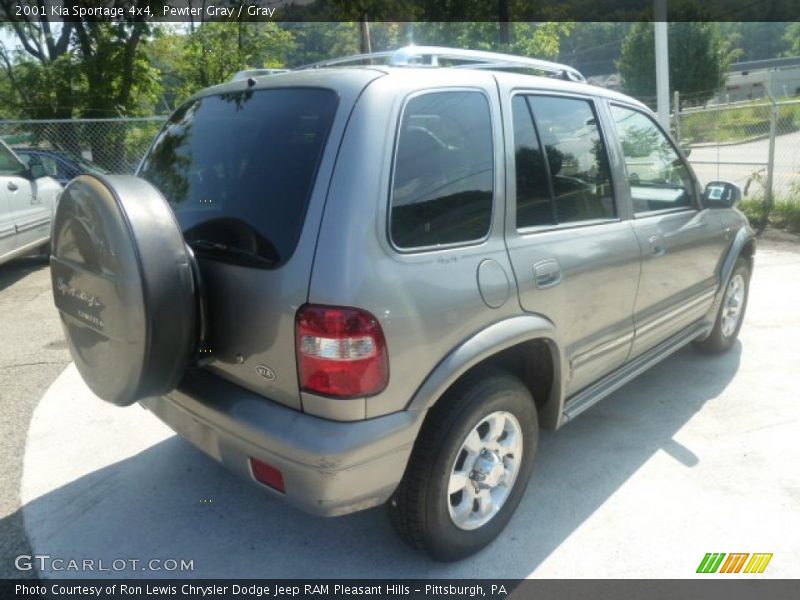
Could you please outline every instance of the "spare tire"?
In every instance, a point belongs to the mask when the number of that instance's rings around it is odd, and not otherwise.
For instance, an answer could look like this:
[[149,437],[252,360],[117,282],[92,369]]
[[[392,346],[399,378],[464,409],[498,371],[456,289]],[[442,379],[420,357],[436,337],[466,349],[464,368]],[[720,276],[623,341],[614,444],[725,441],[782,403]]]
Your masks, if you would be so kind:
[[196,290],[191,256],[171,208],[158,190],[145,180],[130,176],[95,176],[83,175],[66,185],[58,205],[53,223],[51,273],[55,303],[59,311],[70,352],[83,379],[97,396],[118,406],[127,406],[142,398],[167,393],[177,385],[196,347],[198,337]]

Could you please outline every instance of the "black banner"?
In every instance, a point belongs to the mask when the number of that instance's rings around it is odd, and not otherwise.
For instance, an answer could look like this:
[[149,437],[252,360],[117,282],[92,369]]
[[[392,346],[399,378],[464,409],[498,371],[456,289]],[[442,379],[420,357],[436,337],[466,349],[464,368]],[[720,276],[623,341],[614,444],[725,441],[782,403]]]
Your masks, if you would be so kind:
[[65,600],[80,600],[94,598],[113,600],[122,599],[187,598],[209,600],[248,600],[279,599],[296,600],[345,599],[418,600],[466,600],[477,598],[492,600],[518,599],[553,600],[681,600],[685,599],[722,600],[751,600],[758,597],[767,600],[797,600],[797,581],[753,579],[714,579],[704,580],[490,580],[262,580],[254,579],[232,580],[194,580],[182,579],[124,580],[118,579],[0,580],[0,599],[43,598]]
[[[482,22],[603,21],[610,22],[654,20],[654,0],[549,0],[527,1],[506,0],[443,2],[439,0],[118,0],[0,0],[0,20],[21,22],[42,19],[53,21],[95,20],[170,22],[240,21],[286,22],[327,21],[455,22]],[[665,0],[667,21],[796,21],[800,15],[800,3],[795,0]]]

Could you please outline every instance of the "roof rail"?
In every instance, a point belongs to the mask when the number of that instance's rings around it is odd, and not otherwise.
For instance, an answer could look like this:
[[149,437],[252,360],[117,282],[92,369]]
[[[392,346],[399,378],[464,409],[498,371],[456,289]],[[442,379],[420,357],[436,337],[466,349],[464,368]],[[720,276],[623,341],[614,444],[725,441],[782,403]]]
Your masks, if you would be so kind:
[[511,69],[536,70],[572,81],[585,82],[584,76],[577,70],[570,66],[549,61],[493,52],[430,46],[418,46],[410,45],[397,50],[355,55],[327,60],[300,67],[302,69],[369,63],[379,60],[390,66],[413,66],[440,67],[440,60],[462,64],[452,64],[447,66],[466,68],[497,69],[495,70]]

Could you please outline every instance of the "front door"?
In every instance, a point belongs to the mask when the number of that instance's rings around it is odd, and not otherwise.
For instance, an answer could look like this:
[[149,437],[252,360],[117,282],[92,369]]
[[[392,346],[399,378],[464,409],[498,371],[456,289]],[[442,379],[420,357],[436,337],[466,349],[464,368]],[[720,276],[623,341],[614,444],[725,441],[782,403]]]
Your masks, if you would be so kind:
[[46,239],[49,235],[51,212],[50,207],[42,202],[41,198],[37,193],[37,183],[27,178],[27,167],[4,145],[0,143],[0,178],[2,178],[2,193],[7,200],[9,210],[14,223],[16,234],[15,247],[20,248],[31,245]]
[[702,317],[710,308],[718,285],[717,264],[725,243],[721,222],[713,211],[700,209],[697,202],[697,186],[690,170],[676,151],[670,140],[650,116],[634,107],[611,104],[610,111],[624,159],[634,214],[633,225],[642,253],[642,272],[635,308],[636,334],[630,357],[641,354]]

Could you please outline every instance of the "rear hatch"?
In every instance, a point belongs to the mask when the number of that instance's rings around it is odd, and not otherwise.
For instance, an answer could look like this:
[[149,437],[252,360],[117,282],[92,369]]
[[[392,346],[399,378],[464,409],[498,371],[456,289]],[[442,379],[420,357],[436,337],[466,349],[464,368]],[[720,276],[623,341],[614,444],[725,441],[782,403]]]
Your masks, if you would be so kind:
[[306,302],[317,233],[338,142],[353,102],[364,85],[378,73],[359,75],[346,90],[321,87],[280,87],[241,81],[187,102],[172,116],[143,161],[138,174],[159,188],[171,205],[200,266],[207,303],[205,354],[211,359],[204,368],[238,385],[291,407],[301,409],[295,358],[294,318],[297,308]]

